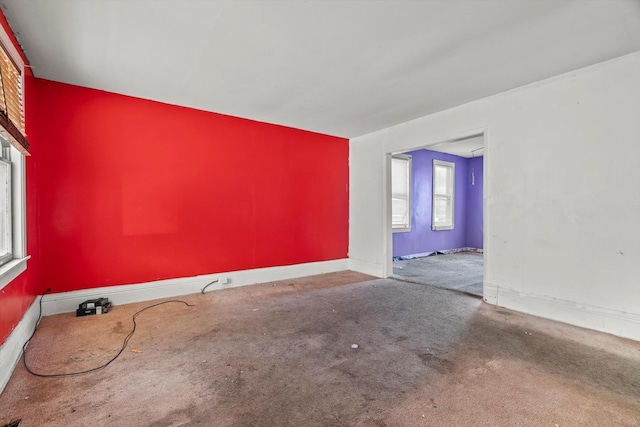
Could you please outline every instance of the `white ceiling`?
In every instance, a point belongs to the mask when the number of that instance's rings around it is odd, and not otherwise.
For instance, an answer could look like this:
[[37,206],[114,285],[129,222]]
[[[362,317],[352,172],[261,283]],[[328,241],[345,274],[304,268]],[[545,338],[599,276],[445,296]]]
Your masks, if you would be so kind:
[[0,3],[38,77],[344,137],[357,136],[568,71],[640,50],[640,0],[487,0],[371,1],[349,0],[333,1],[311,0],[285,1],[177,0],[0,0]]

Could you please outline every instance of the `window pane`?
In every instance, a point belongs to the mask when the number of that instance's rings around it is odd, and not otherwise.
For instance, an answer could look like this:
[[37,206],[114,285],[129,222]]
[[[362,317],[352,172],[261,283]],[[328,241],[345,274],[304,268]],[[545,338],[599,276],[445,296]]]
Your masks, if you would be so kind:
[[434,190],[435,194],[447,194],[448,168],[440,165],[435,165],[435,175]]
[[438,223],[450,223],[451,199],[448,197],[437,196],[435,202],[435,221]]
[[393,198],[392,201],[392,225],[398,227],[404,227],[408,226],[408,207],[408,201],[403,199]]
[[410,156],[402,157],[393,157],[391,165],[392,209],[392,228],[410,228],[410,175],[411,171],[410,162]]
[[432,227],[435,229],[452,229],[454,222],[453,214],[454,194],[454,171],[455,165],[454,163],[437,160],[433,161],[433,200]]
[[408,191],[408,160],[392,158],[392,193],[393,197],[402,197],[406,198]]
[[11,253],[11,248],[12,244],[11,237],[11,191],[10,172],[11,174],[10,164],[4,161],[0,161],[0,257],[6,256],[6,255]]

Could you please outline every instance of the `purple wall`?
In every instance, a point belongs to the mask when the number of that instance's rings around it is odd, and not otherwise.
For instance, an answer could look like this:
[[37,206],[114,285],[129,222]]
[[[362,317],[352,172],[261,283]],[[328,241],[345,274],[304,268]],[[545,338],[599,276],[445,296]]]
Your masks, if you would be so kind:
[[[468,175],[467,182],[466,207],[467,211],[466,220],[466,247],[482,249],[483,247],[483,157],[475,157],[477,158],[467,159],[467,169]],[[475,181],[472,177],[475,176]]]
[[[412,194],[411,231],[393,233],[393,257],[421,254],[443,250],[469,247],[482,248],[482,157],[471,159],[422,149],[406,153],[412,156]],[[455,193],[454,216],[454,230],[433,231],[431,227],[432,209],[432,168],[434,159],[447,161],[455,163]],[[471,162],[473,162],[475,177],[475,185],[471,186]]]

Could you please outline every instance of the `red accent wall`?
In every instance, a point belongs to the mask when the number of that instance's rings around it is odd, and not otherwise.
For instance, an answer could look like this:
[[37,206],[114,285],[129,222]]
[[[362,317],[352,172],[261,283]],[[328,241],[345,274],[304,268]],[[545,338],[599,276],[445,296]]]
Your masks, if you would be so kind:
[[26,93],[28,133],[33,152],[27,163],[29,267],[25,274],[6,287],[0,298],[0,344],[6,338],[35,296],[49,287],[52,293],[196,275],[346,258],[348,245],[348,139],[324,135],[34,78],[29,80]]
[[37,202],[40,255],[39,283],[58,292],[212,273],[346,258],[348,243],[348,140],[334,137],[39,79],[35,79],[33,106],[34,131],[31,137],[38,150]]
[[30,282],[27,278],[27,271],[18,277],[0,291],[0,345],[2,345],[15,327],[22,318],[24,314],[34,300],[35,294]]

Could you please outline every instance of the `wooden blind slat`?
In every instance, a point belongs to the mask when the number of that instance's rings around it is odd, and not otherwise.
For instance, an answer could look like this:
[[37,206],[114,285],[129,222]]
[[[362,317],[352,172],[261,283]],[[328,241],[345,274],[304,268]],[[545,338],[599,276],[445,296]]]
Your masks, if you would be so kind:
[[9,56],[4,47],[0,43],[0,125],[4,129],[0,129],[0,133],[6,136],[7,132],[11,137],[9,139],[23,153],[28,154],[28,149],[29,145],[26,139],[24,112],[24,105],[22,97],[22,76],[20,71],[16,65]]

